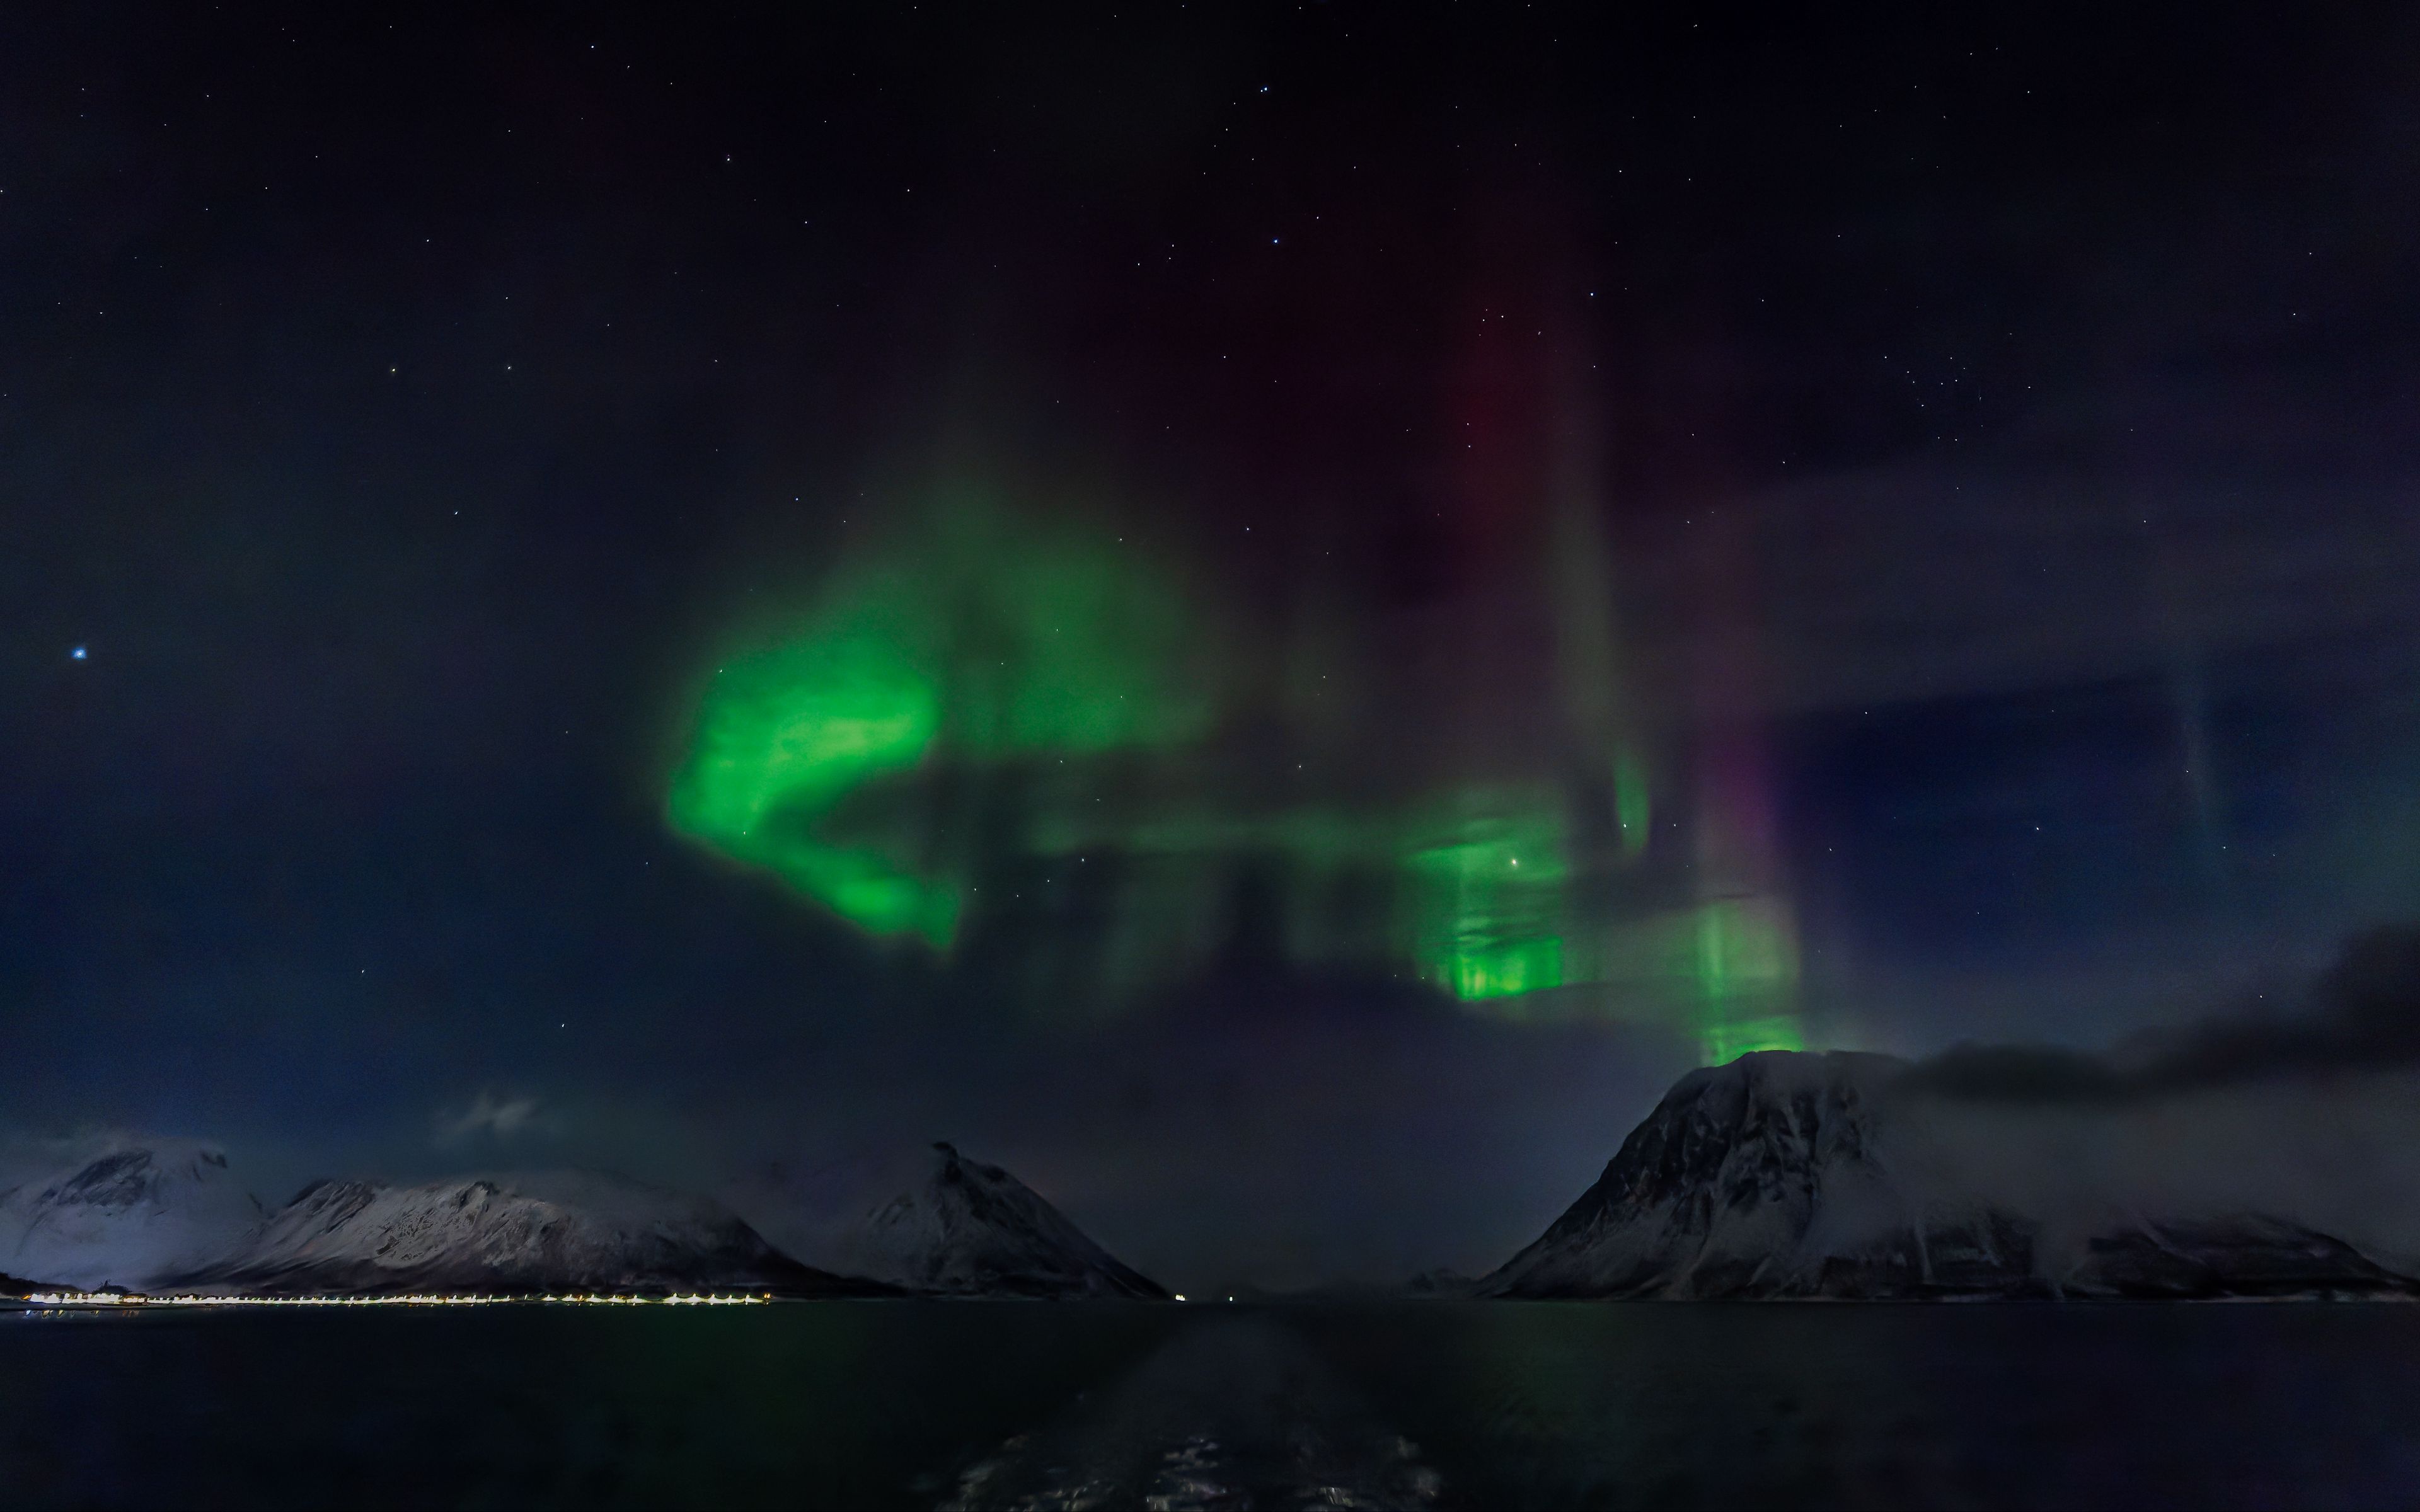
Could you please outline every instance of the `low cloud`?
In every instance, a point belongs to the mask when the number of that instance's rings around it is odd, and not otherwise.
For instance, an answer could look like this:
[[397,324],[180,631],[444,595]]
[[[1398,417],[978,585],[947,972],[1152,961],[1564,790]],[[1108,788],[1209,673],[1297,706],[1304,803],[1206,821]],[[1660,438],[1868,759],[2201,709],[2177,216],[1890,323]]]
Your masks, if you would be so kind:
[[1965,1045],[1916,1064],[1888,1086],[1897,1180],[1920,1200],[1982,1196],[2044,1222],[2050,1234],[2074,1240],[2140,1215],[2180,1218],[2257,1212],[2292,1219],[2410,1263],[2420,1259],[2420,927],[2399,926],[2357,935],[2283,1012],[2222,1014],[2096,1054],[2036,1045]]
[[1903,1088],[1965,1101],[2025,1103],[2113,1104],[2320,1075],[2378,1072],[2420,1066],[2420,926],[2399,925],[2354,936],[2291,1011],[2263,1014],[2242,1012],[2209,1017],[2181,1028],[2141,1036],[2105,1055],[2033,1045],[1960,1045],[1919,1064],[1902,1080]]
[[458,1147],[486,1136],[504,1141],[538,1127],[538,1100],[533,1095],[502,1096],[483,1089],[467,1108],[440,1111],[435,1119],[435,1142],[442,1148]]
[[2188,1220],[2256,1213],[2299,1222],[2406,1265],[2420,1260],[2420,1072],[2409,1066],[2305,1079],[2286,1078],[2085,1104],[1925,1097],[1891,1103],[1892,1175],[1907,1196],[1927,1202],[1981,1198],[2041,1222],[2052,1242],[2071,1242],[2137,1219]]

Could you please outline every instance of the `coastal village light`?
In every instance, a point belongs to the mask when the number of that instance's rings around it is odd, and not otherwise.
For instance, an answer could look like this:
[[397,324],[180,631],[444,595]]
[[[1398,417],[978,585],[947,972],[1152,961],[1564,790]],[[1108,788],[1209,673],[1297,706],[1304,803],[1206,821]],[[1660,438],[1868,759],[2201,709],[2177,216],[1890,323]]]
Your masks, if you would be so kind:
[[663,1296],[605,1295],[419,1294],[360,1296],[145,1295],[125,1293],[56,1291],[28,1294],[23,1300],[34,1306],[62,1308],[150,1306],[332,1306],[563,1304],[616,1305],[760,1305],[772,1302],[771,1294],[675,1294]]

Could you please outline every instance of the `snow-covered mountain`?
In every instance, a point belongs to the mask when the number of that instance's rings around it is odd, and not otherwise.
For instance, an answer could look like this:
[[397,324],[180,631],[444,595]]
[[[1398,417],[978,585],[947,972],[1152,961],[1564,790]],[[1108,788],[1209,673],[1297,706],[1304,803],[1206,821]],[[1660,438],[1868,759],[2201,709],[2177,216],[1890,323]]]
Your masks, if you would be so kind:
[[91,1288],[114,1285],[138,1289],[226,1254],[262,1222],[265,1210],[232,1178],[224,1150],[201,1141],[110,1135],[66,1145],[32,1147],[12,1151],[7,1174],[0,1176],[0,1272],[45,1284]]
[[1599,1180],[1536,1241],[1479,1284],[1480,1294],[1514,1297],[1714,1297],[2186,1296],[2420,1293],[2420,1283],[2326,1234],[2261,1214],[2111,1215],[2085,1229],[2052,1225],[1975,1182],[1944,1182],[1929,1162],[1923,1102],[1885,1095],[1907,1064],[1883,1056],[1762,1052],[1684,1076],[1626,1140]]
[[892,1294],[892,1288],[815,1271],[781,1254],[737,1216],[709,1200],[594,1172],[489,1174],[399,1187],[360,1180],[315,1182],[224,1257],[170,1279],[178,1288],[319,1293],[746,1290],[804,1296]]
[[967,1159],[947,1143],[939,1143],[921,1181],[871,1212],[843,1247],[851,1267],[917,1291],[954,1297],[1110,1298],[1167,1299],[1166,1289],[1115,1259],[1033,1191],[1001,1167]]

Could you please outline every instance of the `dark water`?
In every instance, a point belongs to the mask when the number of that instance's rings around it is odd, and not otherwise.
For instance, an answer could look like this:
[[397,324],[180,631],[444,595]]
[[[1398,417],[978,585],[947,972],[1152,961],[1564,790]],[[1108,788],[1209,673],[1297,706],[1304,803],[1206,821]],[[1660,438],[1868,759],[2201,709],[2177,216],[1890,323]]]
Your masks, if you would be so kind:
[[1931,1307],[1508,1304],[1265,1308],[1123,1305],[825,1304],[708,1311],[535,1309],[0,1316],[0,1504],[11,1506],[680,1506],[1164,1508],[1719,1506],[2420,1506],[2420,1306],[2061,1306]]

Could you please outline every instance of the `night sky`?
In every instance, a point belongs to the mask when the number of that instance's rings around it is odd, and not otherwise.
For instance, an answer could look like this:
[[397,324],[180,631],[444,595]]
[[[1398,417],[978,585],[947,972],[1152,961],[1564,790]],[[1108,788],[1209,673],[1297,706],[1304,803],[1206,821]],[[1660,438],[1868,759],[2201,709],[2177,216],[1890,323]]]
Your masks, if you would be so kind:
[[713,1192],[797,1245],[904,1151],[943,1137],[1020,1174],[1129,1261],[1179,1288],[1383,1277],[1500,1260],[1580,1190],[1673,1075],[1745,1049],[2038,1043],[2089,1050],[2293,991],[2354,930],[2420,915],[2420,22],[2398,8],[1969,8],[1890,23],[1593,7],[1124,4],[1080,8],[835,6],[628,21],[592,10],[20,7],[0,31],[0,1132],[134,1130],[222,1138],[271,1202],[314,1175],[596,1164]]

